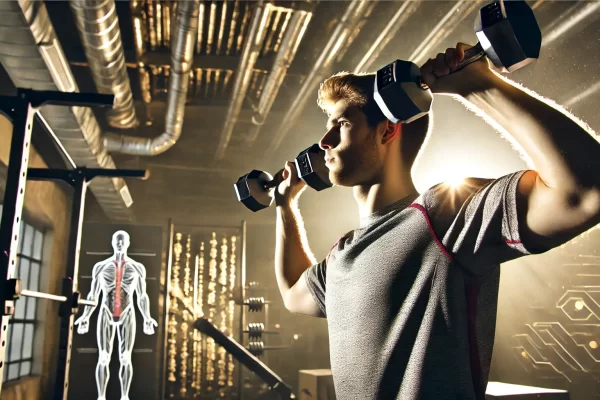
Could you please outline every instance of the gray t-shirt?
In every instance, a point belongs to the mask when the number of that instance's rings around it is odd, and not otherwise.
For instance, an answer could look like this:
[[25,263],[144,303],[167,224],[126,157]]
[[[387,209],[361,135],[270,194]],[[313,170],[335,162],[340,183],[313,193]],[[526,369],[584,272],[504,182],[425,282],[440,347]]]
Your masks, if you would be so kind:
[[493,349],[500,269],[499,264],[523,255],[542,252],[526,248],[520,240],[516,203],[517,183],[525,170],[496,179],[469,179],[458,190],[442,184],[433,187],[421,195],[415,193],[361,220],[360,228],[345,234],[334,246],[326,259],[308,269],[305,275],[309,289],[328,321],[331,365],[338,400],[383,400],[387,399],[418,400],[484,399]]

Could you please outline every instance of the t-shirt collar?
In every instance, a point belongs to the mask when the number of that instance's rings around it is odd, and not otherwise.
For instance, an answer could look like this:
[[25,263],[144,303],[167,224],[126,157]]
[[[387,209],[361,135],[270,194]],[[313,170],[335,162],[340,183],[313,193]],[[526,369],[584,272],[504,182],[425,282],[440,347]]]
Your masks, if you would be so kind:
[[413,192],[401,199],[381,209],[376,211],[369,215],[360,219],[360,228],[364,228],[376,222],[386,218],[390,214],[396,212],[401,211],[407,207],[418,197],[419,193],[417,192]]

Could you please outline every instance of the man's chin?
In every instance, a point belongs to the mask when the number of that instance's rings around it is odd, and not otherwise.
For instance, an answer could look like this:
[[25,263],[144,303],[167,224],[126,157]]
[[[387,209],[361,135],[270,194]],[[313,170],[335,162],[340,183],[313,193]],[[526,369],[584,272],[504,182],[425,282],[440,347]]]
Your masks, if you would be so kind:
[[351,187],[355,185],[349,177],[336,171],[330,171],[329,174],[329,178],[332,184],[336,186],[345,187]]

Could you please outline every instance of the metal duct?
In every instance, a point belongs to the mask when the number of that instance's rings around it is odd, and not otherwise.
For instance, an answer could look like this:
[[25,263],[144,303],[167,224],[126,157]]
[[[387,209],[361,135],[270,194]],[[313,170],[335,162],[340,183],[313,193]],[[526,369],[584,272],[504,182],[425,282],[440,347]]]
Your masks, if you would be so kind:
[[250,132],[248,140],[253,143],[258,136],[261,127],[264,123],[282,84],[285,78],[288,69],[294,59],[295,55],[303,36],[312,17],[312,13],[304,11],[294,11],[282,41],[271,71],[263,90],[259,101],[257,110],[252,118],[252,122],[256,125]]
[[108,151],[128,154],[150,156],[161,154],[173,146],[179,138],[182,130],[186,99],[198,27],[199,0],[183,1],[178,3],[172,34],[171,63],[167,104],[167,110],[165,120],[165,131],[160,135],[154,138],[142,138],[130,136],[110,134],[105,135],[104,142]]
[[236,74],[227,114],[217,150],[215,156],[215,160],[220,160],[224,157],[226,149],[229,143],[233,129],[241,111],[244,99],[250,85],[254,66],[262,46],[271,9],[271,3],[265,4],[260,0],[256,4],[247,38],[243,48],[241,57]]
[[[70,92],[79,91],[74,79],[43,2],[34,0],[0,1],[0,60],[16,87]],[[100,128],[92,111],[88,108],[56,106],[44,106],[39,109],[41,115],[77,165],[98,168],[116,168],[113,160],[102,145]],[[128,208],[132,202],[127,185],[121,177],[111,179],[94,179],[90,185],[91,191],[108,217],[117,220],[131,220],[131,215]]]
[[437,55],[432,53],[432,49],[443,41],[451,33],[455,30],[464,19],[478,9],[483,0],[459,0],[448,12],[430,32],[428,35],[414,51],[408,59],[414,63],[419,65],[428,58]]
[[548,46],[572,28],[576,27],[581,29],[595,18],[588,18],[591,17],[598,17],[597,11],[600,9],[600,4],[599,0],[594,2],[587,2],[577,3],[564,13],[557,18],[552,24],[544,29],[542,36],[542,46]]
[[309,97],[314,94],[313,90],[324,77],[328,74],[335,58],[339,56],[338,52],[342,46],[362,19],[368,17],[376,2],[367,0],[353,0],[348,6],[343,16],[338,22],[332,35],[305,79],[296,97],[293,101],[286,114],[282,119],[282,123],[265,154],[272,154],[276,151],[291,127],[294,126],[297,119],[303,110]]
[[115,128],[126,129],[138,126],[139,122],[136,116],[131,88],[126,66],[115,2],[114,0],[71,0],[70,4],[94,81],[98,92],[105,94],[114,94],[115,100],[113,107],[107,114],[109,125]]
[[359,73],[368,70],[376,59],[378,59],[381,53],[398,31],[420,6],[421,0],[404,1],[399,9],[369,49],[355,68],[355,73]]

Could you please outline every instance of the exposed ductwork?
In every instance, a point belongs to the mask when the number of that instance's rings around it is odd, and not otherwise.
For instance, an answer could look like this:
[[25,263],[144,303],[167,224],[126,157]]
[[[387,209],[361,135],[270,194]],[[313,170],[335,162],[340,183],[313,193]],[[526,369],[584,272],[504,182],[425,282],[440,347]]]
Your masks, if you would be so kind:
[[[51,22],[44,3],[36,0],[0,1],[0,43],[0,60],[16,87],[68,92],[77,92],[78,88]],[[114,169],[115,163],[102,144],[100,128],[93,112],[89,108],[56,106],[44,106],[39,109],[41,115],[73,160],[79,166]],[[131,220],[129,208],[132,202],[127,185],[121,177],[111,179],[96,179],[88,186],[108,217],[117,220]]]
[[133,128],[139,125],[135,112],[132,92],[126,66],[115,2],[114,0],[71,0],[70,4],[95,84],[98,92],[105,94],[114,94],[115,100],[113,107],[107,114],[109,125],[115,128],[124,129]]
[[295,57],[297,50],[312,17],[312,12],[298,10],[294,11],[289,24],[287,28],[272,68],[261,95],[256,112],[252,118],[252,122],[256,125],[250,131],[248,139],[249,143],[254,142],[258,136],[259,132],[267,117],[286,75],[288,69]]
[[171,63],[166,115],[165,120],[165,131],[159,136],[152,138],[144,138],[112,134],[105,134],[104,142],[108,151],[136,155],[151,156],[163,153],[174,145],[180,137],[182,130],[186,99],[198,28],[199,0],[177,2],[176,17],[171,27],[172,31]]
[[412,1],[406,1],[401,3],[401,6],[385,27],[355,68],[354,73],[360,73],[369,70],[373,62],[378,59],[381,53],[395,36],[398,31],[411,17],[421,4],[421,0],[414,0]]
[[329,73],[334,61],[342,56],[344,51],[348,49],[352,38],[355,38],[358,33],[356,29],[369,16],[378,1],[360,0],[353,0],[347,7],[342,17],[338,22],[330,38],[320,54],[317,60],[309,72],[287,112],[282,119],[282,123],[270,145],[264,154],[273,154],[278,148],[289,131],[290,127],[294,126],[296,121],[302,112],[306,104],[314,89],[323,78]]
[[466,17],[472,15],[480,6],[483,0],[459,0],[454,5],[430,32],[427,36],[413,52],[408,59],[410,61],[418,65],[424,63],[428,57],[432,55],[432,50],[437,46],[455,30]]
[[218,146],[215,156],[215,160],[220,160],[224,157],[226,149],[229,143],[236,122],[242,109],[243,103],[250,85],[254,66],[261,50],[266,33],[266,29],[272,7],[270,3],[265,4],[260,0],[256,3],[249,32],[243,47],[241,58],[236,72],[228,110]]

